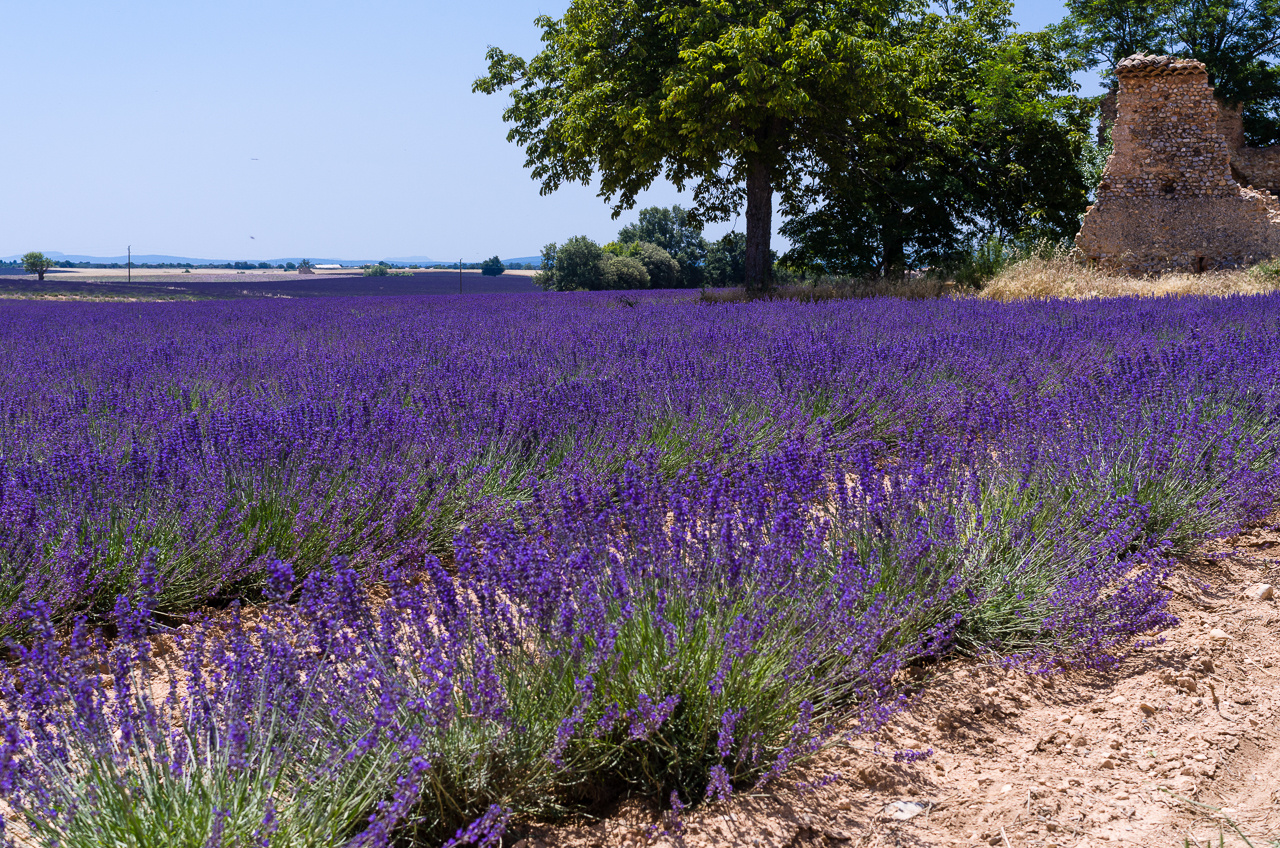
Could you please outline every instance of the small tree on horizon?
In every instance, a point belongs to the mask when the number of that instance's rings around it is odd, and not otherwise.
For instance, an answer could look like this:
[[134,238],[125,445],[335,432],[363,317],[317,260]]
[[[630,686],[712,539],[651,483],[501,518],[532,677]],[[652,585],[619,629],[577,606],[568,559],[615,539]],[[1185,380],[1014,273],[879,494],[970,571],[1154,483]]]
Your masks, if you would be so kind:
[[54,266],[54,260],[47,257],[41,252],[28,252],[22,258],[23,268],[28,273],[36,273],[39,281],[43,281],[45,273]]
[[498,256],[495,255],[481,262],[481,271],[483,276],[492,276],[494,277],[502,275],[506,269]]

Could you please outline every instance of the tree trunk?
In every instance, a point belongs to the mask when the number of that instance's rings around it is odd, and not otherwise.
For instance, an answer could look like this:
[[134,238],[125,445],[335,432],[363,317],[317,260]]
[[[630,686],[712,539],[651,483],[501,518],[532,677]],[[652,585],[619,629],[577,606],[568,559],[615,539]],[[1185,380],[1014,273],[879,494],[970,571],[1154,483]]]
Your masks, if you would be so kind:
[[36,271],[38,276],[38,281],[43,281],[46,270],[40,269]]
[[772,230],[772,178],[771,168],[763,156],[757,155],[747,163],[746,206],[745,283],[747,292],[753,294],[767,293],[772,287],[772,267],[770,249],[770,242]]
[[881,239],[883,254],[881,273],[883,277],[898,279],[904,275],[906,266],[904,241],[900,229],[895,226],[896,222],[881,224]]

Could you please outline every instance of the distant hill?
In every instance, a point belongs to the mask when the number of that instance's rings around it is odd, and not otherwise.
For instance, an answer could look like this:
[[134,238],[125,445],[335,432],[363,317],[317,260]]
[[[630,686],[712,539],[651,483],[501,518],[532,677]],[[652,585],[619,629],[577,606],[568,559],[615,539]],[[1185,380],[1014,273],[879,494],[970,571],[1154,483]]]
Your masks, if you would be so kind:
[[[98,264],[125,263],[128,259],[127,255],[112,257],[102,257],[72,254],[66,254],[56,251],[42,251],[44,255],[57,261],[86,262]],[[132,257],[133,263],[162,264],[215,264],[215,260],[202,259],[164,255],[155,255],[137,254]],[[21,260],[22,254],[0,257],[0,261],[14,261]],[[237,260],[217,260],[218,264]]]
[[519,264],[531,264],[537,267],[541,267],[541,256],[535,256],[519,257],[501,260],[504,265]]
[[383,260],[390,263],[409,264],[443,264],[451,261],[456,262],[456,260],[438,260],[425,256],[407,256],[405,257],[388,257]]

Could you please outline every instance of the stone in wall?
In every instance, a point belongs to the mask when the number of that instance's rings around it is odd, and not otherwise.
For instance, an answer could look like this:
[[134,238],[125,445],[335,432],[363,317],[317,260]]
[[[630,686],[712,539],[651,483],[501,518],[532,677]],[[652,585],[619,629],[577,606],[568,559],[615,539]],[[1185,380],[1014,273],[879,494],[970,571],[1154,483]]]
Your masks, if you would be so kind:
[[1231,153],[1219,125],[1220,113],[1202,62],[1138,54],[1117,64],[1116,122],[1112,132],[1114,149],[1075,244],[1088,260],[1110,270],[1141,274],[1175,270],[1200,271],[1243,266],[1280,254],[1280,205],[1270,193],[1241,186],[1232,175]]

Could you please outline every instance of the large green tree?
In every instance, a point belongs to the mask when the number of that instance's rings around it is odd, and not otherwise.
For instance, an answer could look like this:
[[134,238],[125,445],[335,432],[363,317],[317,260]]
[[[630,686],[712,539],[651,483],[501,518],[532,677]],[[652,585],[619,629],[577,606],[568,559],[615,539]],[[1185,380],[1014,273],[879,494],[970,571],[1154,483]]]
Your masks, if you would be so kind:
[[770,243],[774,194],[789,204],[811,174],[812,151],[832,134],[846,131],[849,116],[901,111],[908,105],[895,94],[904,47],[894,33],[900,20],[917,14],[924,6],[915,0],[574,0],[561,18],[538,17],[544,48],[529,61],[491,47],[488,74],[475,82],[475,90],[491,93],[510,88],[513,100],[503,116],[512,126],[507,138],[525,147],[528,166],[546,194],[566,182],[588,183],[598,175],[600,195],[613,205],[615,216],[633,205],[637,194],[663,175],[679,188],[693,185],[693,215],[700,220],[725,220],[746,204],[745,282],[750,289],[761,290],[771,285]]
[[1243,108],[1246,139],[1253,145],[1267,145],[1280,142],[1280,0],[1067,0],[1068,15],[1062,27],[1074,37],[1081,53],[1110,78],[1118,61],[1136,52],[1172,54],[1203,61],[1219,98]]
[[1073,95],[1079,61],[1068,58],[1069,46],[1057,32],[1017,33],[1007,0],[977,0],[944,13],[926,14],[903,26],[899,35],[911,45],[908,99],[925,107],[928,120],[914,121],[891,115],[877,119],[888,132],[867,131],[864,116],[851,116],[848,131],[820,149],[821,166],[801,208],[791,209],[782,231],[794,244],[784,260],[789,264],[837,274],[894,276],[913,266],[945,264],[991,236],[1006,240],[1063,239],[1076,233],[1089,189],[1078,160],[1089,133],[1092,106]]

